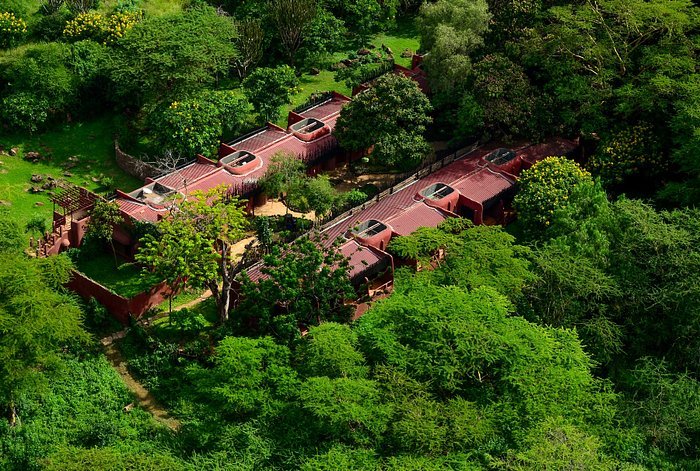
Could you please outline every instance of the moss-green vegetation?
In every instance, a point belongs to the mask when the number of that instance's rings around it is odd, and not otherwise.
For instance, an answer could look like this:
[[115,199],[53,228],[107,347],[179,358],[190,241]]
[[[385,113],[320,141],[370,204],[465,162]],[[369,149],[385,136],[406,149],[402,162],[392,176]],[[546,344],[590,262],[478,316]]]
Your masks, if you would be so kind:
[[[131,452],[137,450],[143,453],[157,453],[169,439],[170,431],[137,406],[133,408],[134,398],[116,373],[100,353],[91,353],[78,356],[68,355],[59,363],[60,371],[46,388],[27,394],[22,401],[22,425],[11,429],[4,424],[0,428],[0,468],[34,470],[43,468],[39,465],[52,455],[64,453],[77,443],[91,443],[90,447],[113,447],[118,450]],[[123,409],[131,404],[129,412]]]
[[126,298],[130,298],[147,290],[156,284],[162,281],[153,276],[144,275],[139,267],[133,264],[119,261],[119,266],[115,268],[115,261],[113,255],[104,253],[86,257],[79,257],[77,268],[83,273],[94,280],[118,294]]
[[[0,144],[7,152],[13,148],[18,148],[19,152],[16,156],[0,155],[0,199],[22,226],[33,216],[38,214],[51,221],[51,207],[46,190],[35,195],[28,190],[34,186],[39,187],[46,182],[47,176],[68,181],[98,192],[112,191],[112,187],[104,187],[105,177],[112,179],[111,186],[128,190],[135,188],[140,184],[139,180],[126,174],[117,167],[114,156],[113,131],[113,119],[105,117],[91,121],[70,123],[53,130],[31,136],[19,134],[0,136]],[[25,152],[38,152],[42,158],[36,164],[23,159]],[[33,183],[29,180],[35,174],[45,176],[41,183]]]

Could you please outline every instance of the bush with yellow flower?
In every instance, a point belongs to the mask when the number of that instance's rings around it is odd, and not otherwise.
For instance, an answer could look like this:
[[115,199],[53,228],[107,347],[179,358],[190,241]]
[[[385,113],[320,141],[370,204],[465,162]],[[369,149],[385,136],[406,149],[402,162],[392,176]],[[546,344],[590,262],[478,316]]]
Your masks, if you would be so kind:
[[555,212],[569,204],[569,199],[577,187],[587,184],[593,185],[593,180],[591,174],[579,166],[576,162],[564,157],[548,157],[523,172],[518,184],[518,192],[514,200],[514,206],[517,211],[519,220],[525,228],[532,230],[541,230],[551,225]]
[[26,22],[21,18],[10,12],[0,12],[0,48],[3,49],[13,47],[19,43],[22,37],[26,35],[28,31]]
[[126,32],[136,24],[141,18],[140,12],[116,12],[108,16],[104,16],[97,12],[91,11],[80,14],[66,24],[63,33],[67,39],[74,41],[89,39],[107,44],[113,44],[126,34]]
[[668,161],[664,156],[661,145],[655,135],[651,126],[646,124],[639,124],[622,130],[611,135],[602,141],[597,151],[591,158],[588,167],[595,175],[599,176],[605,185],[614,187],[630,183],[635,179],[639,181],[647,181],[663,174],[668,171]]
[[174,101],[168,106],[155,109],[148,117],[149,126],[153,133],[152,142],[156,143],[163,150],[169,150],[184,157],[190,157],[200,153],[206,155],[215,155],[220,139],[225,132],[234,133],[240,131],[246,126],[251,109],[246,99],[229,90],[221,91],[205,91],[178,101]]

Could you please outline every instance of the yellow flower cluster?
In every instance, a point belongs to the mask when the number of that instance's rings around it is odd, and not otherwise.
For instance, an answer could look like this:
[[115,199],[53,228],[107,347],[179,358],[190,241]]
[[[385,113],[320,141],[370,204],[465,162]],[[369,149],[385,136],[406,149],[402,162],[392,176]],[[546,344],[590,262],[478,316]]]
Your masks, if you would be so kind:
[[110,45],[114,43],[126,34],[126,32],[134,26],[140,19],[140,14],[131,12],[117,12],[107,18],[105,31],[106,33],[105,43]]
[[89,39],[100,41],[104,44],[113,44],[126,34],[126,32],[136,24],[141,18],[141,14],[130,12],[118,12],[106,17],[97,12],[80,13],[76,18],[68,22],[65,27],[63,33],[66,37],[74,40],[85,39]]
[[641,124],[623,130],[615,134],[603,144],[597,153],[592,156],[589,167],[608,184],[616,184],[623,183],[627,178],[642,177],[650,177],[662,173],[667,170],[667,163],[664,158],[651,126],[645,124]]
[[592,183],[593,181],[590,173],[582,168],[575,162],[563,157],[548,157],[524,172],[519,182],[520,190],[514,202],[522,218],[527,223],[549,226],[556,210],[567,205],[569,197],[576,186],[583,183]]
[[105,26],[105,19],[99,12],[85,12],[78,15],[72,20],[67,22],[63,32],[64,36],[73,39],[97,39],[101,36]]
[[27,33],[27,23],[21,18],[16,17],[12,12],[0,12],[0,47],[6,48],[12,46],[17,38],[22,35]]

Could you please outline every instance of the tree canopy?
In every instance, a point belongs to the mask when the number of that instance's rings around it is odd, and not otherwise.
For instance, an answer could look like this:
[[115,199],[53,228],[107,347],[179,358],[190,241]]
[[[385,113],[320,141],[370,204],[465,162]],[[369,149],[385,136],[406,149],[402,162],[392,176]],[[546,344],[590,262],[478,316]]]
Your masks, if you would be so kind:
[[426,127],[431,121],[429,114],[432,108],[428,99],[420,90],[414,80],[398,75],[388,74],[382,76],[366,91],[356,96],[353,101],[343,108],[336,124],[334,132],[343,148],[353,151],[362,150],[373,147],[371,158],[384,166],[401,169],[410,168],[420,163],[430,149],[423,136]]

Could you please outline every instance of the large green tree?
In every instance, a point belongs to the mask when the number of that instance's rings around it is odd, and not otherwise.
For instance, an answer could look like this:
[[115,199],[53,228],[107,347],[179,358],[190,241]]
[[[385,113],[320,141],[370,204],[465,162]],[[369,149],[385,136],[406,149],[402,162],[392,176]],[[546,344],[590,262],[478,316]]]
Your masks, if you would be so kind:
[[[587,404],[594,397],[602,398],[596,392],[598,385],[590,373],[591,361],[573,332],[540,327],[508,314],[512,307],[508,300],[490,288],[477,288],[468,293],[456,287],[436,287],[418,284],[378,304],[359,320],[358,333],[362,347],[373,363],[385,364],[406,372],[413,378],[430,384],[430,390],[439,395],[468,395],[486,400],[499,398],[510,403],[511,412],[520,416],[514,421],[525,427],[549,416],[565,415],[573,420],[582,420],[589,412]],[[519,355],[513,356],[512,351],[520,351]]]
[[432,108],[428,99],[420,90],[415,81],[400,75],[386,74],[381,77],[366,91],[356,96],[354,100],[342,109],[334,131],[342,147],[353,152],[374,147],[370,158],[383,165],[403,169],[412,167],[420,163],[430,149],[423,136],[426,127],[431,121],[429,114]]
[[431,88],[438,94],[445,96],[462,90],[472,68],[472,60],[470,56],[483,44],[483,36],[487,29],[491,18],[486,1],[482,0],[439,0],[433,3],[427,2],[423,4],[420,11],[419,26],[421,37],[421,49],[429,53],[424,63],[430,79]]
[[[48,120],[70,109],[77,102],[78,81],[68,65],[71,49],[68,45],[57,43],[33,44],[25,49],[15,51],[0,59],[0,116],[6,124],[18,129],[23,129],[34,132],[44,126]],[[42,81],[36,78],[42,76]]]
[[291,97],[295,91],[298,83],[298,80],[293,69],[288,66],[280,66],[275,68],[259,68],[254,70],[242,83],[244,92],[256,111],[259,119],[263,123],[276,121],[280,115],[280,108],[284,105],[290,103]]
[[18,404],[24,394],[46,386],[46,381],[59,365],[61,350],[72,344],[83,342],[89,337],[82,327],[82,313],[74,298],[62,292],[62,284],[69,281],[72,265],[66,256],[57,256],[44,259],[29,259],[20,253],[4,252],[0,257],[0,398],[7,411],[10,424],[15,425],[18,420]]
[[159,235],[146,238],[142,255],[138,255],[139,259],[146,264],[146,269],[165,275],[171,281],[182,280],[194,287],[208,287],[216,301],[219,322],[223,323],[228,320],[232,301],[232,290],[235,277],[241,270],[240,261],[232,254],[232,246],[244,237],[247,224],[244,211],[238,199],[229,195],[227,189],[222,186],[206,192],[194,192],[188,200],[180,202],[167,218],[159,224]]
[[344,302],[354,294],[349,277],[349,265],[347,259],[340,253],[334,244],[324,248],[319,240],[305,236],[294,241],[288,246],[274,247],[269,255],[264,257],[264,265],[261,270],[264,276],[255,282],[244,276],[242,286],[243,300],[237,309],[242,316],[259,319],[261,329],[274,333],[279,339],[292,340],[300,335],[300,327],[317,325],[326,320],[348,321],[353,309]]
[[518,212],[519,221],[527,230],[535,232],[545,230],[552,222],[555,212],[568,206],[572,193],[580,186],[593,186],[593,181],[590,174],[573,161],[563,157],[549,157],[537,163],[531,168],[524,171],[518,183],[518,192],[514,201],[514,206]]
[[116,91],[122,99],[140,105],[146,102],[159,102],[165,100],[179,99],[214,83],[228,72],[231,61],[237,56],[233,40],[237,34],[231,18],[218,15],[213,8],[199,7],[181,13],[147,18],[130,29],[123,39],[119,40],[115,46],[110,72]]
[[294,66],[297,52],[304,43],[309,29],[315,18],[318,12],[316,0],[272,0],[269,5],[271,18],[283,45],[290,64]]

